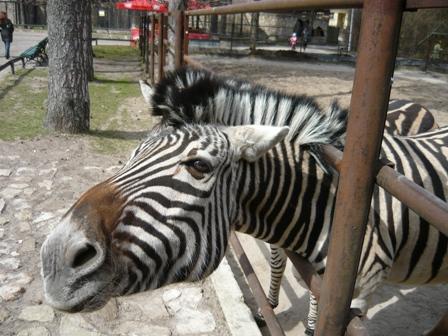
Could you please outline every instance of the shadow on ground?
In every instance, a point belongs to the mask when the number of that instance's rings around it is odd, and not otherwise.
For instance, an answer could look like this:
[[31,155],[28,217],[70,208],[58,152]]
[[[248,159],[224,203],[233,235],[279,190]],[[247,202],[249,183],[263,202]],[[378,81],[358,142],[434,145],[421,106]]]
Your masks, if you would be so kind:
[[35,68],[31,69],[27,69],[20,73],[20,75],[17,75],[17,78],[7,84],[7,86],[3,89],[2,90],[0,94],[0,100],[2,100],[11,90],[22,82],[34,69]]
[[91,130],[88,134],[99,138],[117,139],[122,140],[142,140],[146,138],[148,134],[148,131],[131,131],[109,130],[101,130],[95,129],[97,130]]

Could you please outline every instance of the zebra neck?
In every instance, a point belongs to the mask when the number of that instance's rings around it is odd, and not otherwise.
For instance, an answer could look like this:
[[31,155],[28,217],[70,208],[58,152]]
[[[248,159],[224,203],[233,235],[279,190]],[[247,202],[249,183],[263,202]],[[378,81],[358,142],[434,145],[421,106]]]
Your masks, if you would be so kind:
[[314,253],[316,258],[322,253],[322,246],[326,245],[333,211],[337,177],[324,172],[318,165],[316,161],[308,152],[290,144],[281,143],[257,162],[242,164],[239,173],[239,186],[237,192],[237,204],[239,208],[235,229],[267,242],[296,251],[310,258]]

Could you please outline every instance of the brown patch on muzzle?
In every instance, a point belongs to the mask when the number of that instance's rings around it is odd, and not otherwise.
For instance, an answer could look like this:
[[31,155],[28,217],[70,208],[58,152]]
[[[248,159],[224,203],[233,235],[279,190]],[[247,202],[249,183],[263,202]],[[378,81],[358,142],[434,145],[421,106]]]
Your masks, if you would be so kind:
[[114,184],[107,182],[103,182],[86,191],[72,207],[68,213],[72,213],[72,220],[79,225],[86,232],[93,234],[96,238],[101,240],[105,239],[106,241],[110,239],[110,235],[117,225],[125,203],[124,199]]

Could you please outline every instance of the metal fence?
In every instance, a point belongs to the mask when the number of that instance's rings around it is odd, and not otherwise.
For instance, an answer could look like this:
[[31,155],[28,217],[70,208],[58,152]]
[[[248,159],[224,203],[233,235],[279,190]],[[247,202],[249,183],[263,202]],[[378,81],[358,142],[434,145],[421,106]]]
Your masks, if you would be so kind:
[[[355,75],[351,100],[345,149],[343,154],[331,146],[323,146],[325,157],[340,173],[326,269],[323,282],[308,262],[292,252],[287,253],[314,295],[319,298],[319,315],[316,334],[321,335],[368,335],[360,320],[349,310],[353,292],[374,183],[382,187],[446,235],[448,235],[448,204],[444,202],[387,166],[381,164],[378,160],[394,68],[402,15],[405,10],[448,7],[448,2],[440,0],[266,0],[228,6],[174,13],[176,25],[176,40],[173,49],[176,67],[186,64],[198,67],[202,66],[188,57],[188,42],[185,35],[188,17],[202,15],[231,14],[277,10],[337,8],[363,8],[361,29]],[[165,55],[169,52],[165,32],[173,27],[164,28],[166,20],[163,15],[158,15],[158,79],[163,77]],[[272,335],[283,335],[274,317],[256,283],[252,289],[263,312]],[[151,82],[155,82],[155,27],[153,27],[150,43],[146,42],[143,52],[146,60],[151,60],[147,67]],[[247,265],[235,236],[232,244],[248,278],[253,277],[253,270]],[[145,36],[149,36],[149,22],[156,23],[153,15],[144,26]],[[350,225],[346,224],[350,217]]]

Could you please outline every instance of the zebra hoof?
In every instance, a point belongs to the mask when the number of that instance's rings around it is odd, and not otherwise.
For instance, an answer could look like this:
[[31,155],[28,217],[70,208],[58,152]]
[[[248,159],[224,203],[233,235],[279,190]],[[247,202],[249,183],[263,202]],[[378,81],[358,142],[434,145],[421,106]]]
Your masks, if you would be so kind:
[[310,327],[306,327],[305,331],[305,335],[309,336],[313,336],[314,334],[314,330],[309,328]]
[[254,319],[256,323],[259,327],[263,327],[266,326],[266,323],[263,315],[262,314],[260,308],[254,316]]

